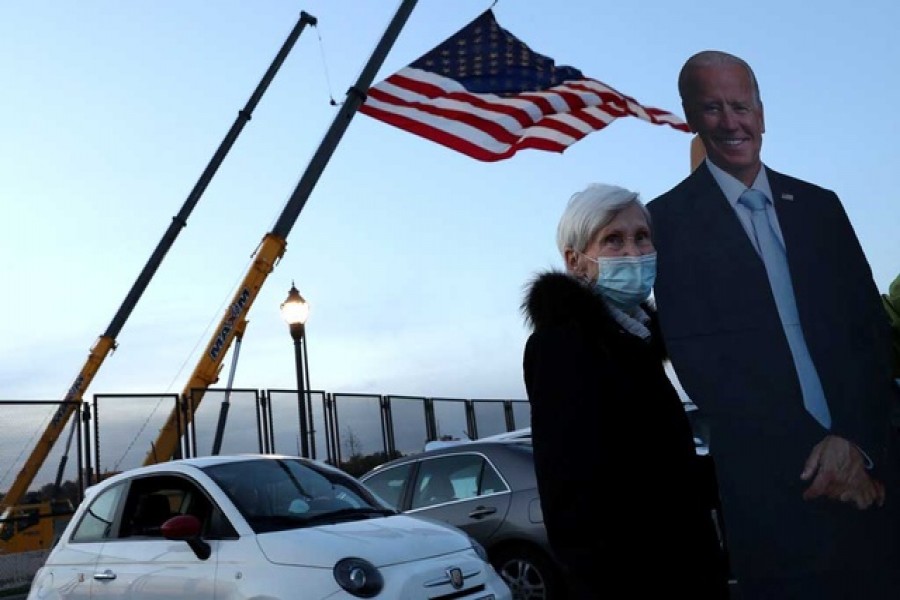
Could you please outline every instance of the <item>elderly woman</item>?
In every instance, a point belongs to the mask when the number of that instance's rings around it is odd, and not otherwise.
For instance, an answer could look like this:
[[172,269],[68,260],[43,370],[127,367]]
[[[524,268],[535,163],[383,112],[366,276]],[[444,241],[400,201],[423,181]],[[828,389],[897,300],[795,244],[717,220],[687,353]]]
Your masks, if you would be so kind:
[[688,420],[680,398],[664,371],[664,351],[649,298],[656,274],[656,258],[648,213],[635,193],[617,186],[594,184],[571,197],[558,225],[557,242],[566,270],[541,273],[530,283],[522,309],[533,330],[524,352],[524,377],[531,410],[535,466],[544,519],[551,545],[568,572],[573,599],[678,597],[682,593],[695,600],[727,597],[727,569],[717,536]]

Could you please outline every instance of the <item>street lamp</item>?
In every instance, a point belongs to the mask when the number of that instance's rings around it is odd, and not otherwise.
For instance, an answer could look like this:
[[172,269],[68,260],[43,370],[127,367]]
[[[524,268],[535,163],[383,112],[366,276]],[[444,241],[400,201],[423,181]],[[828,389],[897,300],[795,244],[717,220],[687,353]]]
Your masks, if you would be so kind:
[[309,457],[307,410],[304,370],[304,344],[305,323],[309,315],[309,304],[303,299],[293,282],[287,298],[280,307],[282,317],[289,326],[294,343],[300,417],[301,456]]

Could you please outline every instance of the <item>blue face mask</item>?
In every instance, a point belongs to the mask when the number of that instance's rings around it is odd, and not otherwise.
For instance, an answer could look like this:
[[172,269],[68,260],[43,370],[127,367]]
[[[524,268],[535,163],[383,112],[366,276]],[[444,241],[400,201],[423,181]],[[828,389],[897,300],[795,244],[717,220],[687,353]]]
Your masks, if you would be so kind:
[[642,302],[646,301],[649,296],[655,281],[656,271],[656,252],[634,257],[600,257],[591,260],[597,262],[599,269],[599,276],[595,284],[596,290],[615,306],[626,311],[633,309]]

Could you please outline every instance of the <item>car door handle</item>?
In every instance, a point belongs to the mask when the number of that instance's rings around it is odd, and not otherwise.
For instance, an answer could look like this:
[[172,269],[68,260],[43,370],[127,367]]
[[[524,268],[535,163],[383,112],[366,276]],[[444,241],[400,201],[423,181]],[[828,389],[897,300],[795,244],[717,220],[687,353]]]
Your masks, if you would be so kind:
[[497,512],[497,508],[493,507],[479,506],[469,513],[468,517],[475,519],[479,519],[493,514]]
[[94,580],[116,580],[116,574],[109,569],[108,569],[103,572],[94,574]]

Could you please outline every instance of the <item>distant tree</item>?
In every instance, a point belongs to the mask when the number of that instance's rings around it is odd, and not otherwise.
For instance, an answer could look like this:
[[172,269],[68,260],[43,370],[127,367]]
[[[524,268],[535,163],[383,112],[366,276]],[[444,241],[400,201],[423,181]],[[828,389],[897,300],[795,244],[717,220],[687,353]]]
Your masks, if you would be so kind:
[[381,451],[366,455],[361,454],[362,444],[359,438],[349,426],[345,428],[343,443],[345,451],[339,466],[342,470],[354,477],[359,477],[377,466],[394,458],[401,456],[400,452],[393,452],[389,454]]
[[352,429],[349,426],[345,428],[344,441],[347,456],[350,459],[360,456],[361,443],[358,437]]
[[62,483],[60,492],[60,496],[71,500],[74,505],[78,503],[81,495],[80,487],[73,481],[69,480]]
[[[74,481],[69,480],[63,482],[57,491],[54,483],[49,483],[45,484],[36,490],[31,490],[24,495],[18,504],[36,504],[53,500],[70,500],[74,506],[80,502],[81,493],[78,484]],[[0,494],[0,499],[4,498],[6,494]]]
[[57,493],[55,484],[49,483],[44,485],[38,490],[37,495],[37,501],[42,502],[53,499],[58,495]]
[[353,477],[360,477],[377,466],[395,458],[401,457],[401,453],[395,451],[389,454],[382,451],[367,455],[357,455],[351,457],[340,465],[341,469]]

